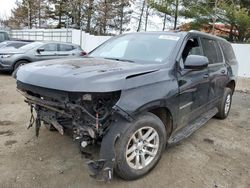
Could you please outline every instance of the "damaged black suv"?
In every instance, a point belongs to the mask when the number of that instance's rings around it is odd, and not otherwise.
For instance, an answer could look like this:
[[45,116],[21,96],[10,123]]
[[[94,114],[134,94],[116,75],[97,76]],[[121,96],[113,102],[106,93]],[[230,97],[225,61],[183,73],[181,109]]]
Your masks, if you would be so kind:
[[57,130],[63,135],[67,129],[73,133],[73,138],[80,143],[80,147],[85,151],[90,147],[97,144],[101,144],[99,160],[89,160],[88,165],[91,175],[100,180],[111,180],[114,171],[122,178],[129,180],[136,179],[146,174],[157,164],[165,147],[175,143],[188,136],[203,125],[214,116],[223,119],[227,117],[229,113],[235,88],[238,65],[231,45],[224,39],[196,31],[184,32],[155,32],[126,34],[112,38],[83,58],[45,61],[22,66],[15,74],[18,89],[25,97],[25,101],[30,105],[32,114],[30,126],[34,125],[38,136],[40,126],[44,124]]

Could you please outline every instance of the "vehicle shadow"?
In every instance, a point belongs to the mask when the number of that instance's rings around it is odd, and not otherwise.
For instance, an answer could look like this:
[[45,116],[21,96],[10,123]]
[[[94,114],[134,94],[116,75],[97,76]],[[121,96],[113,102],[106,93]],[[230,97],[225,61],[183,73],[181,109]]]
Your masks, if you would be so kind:
[[10,72],[4,71],[0,71],[0,76],[12,76],[12,73]]

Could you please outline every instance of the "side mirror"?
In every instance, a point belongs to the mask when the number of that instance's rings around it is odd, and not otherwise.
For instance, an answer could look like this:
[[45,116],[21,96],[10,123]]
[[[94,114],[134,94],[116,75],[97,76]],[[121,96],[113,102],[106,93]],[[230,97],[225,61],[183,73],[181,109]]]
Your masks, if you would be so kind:
[[43,48],[39,48],[37,49],[37,53],[41,54],[40,53],[40,52],[44,52],[46,50]]
[[185,69],[187,69],[200,70],[208,67],[209,61],[207,57],[198,55],[189,55],[186,60],[185,63]]
[[87,56],[89,54],[87,52],[83,51],[80,53],[80,56]]

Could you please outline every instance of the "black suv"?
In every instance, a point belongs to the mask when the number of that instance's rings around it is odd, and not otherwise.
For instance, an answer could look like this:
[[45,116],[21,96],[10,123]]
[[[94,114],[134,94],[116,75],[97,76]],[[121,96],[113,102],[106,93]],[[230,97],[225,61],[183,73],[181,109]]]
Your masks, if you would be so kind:
[[[84,58],[64,59],[34,63],[20,67],[15,76],[17,80],[17,87],[25,97],[25,101],[30,105],[32,113],[30,127],[35,124],[37,137],[41,125],[45,124],[48,128],[57,130],[62,134],[70,130],[75,140],[79,141],[81,150],[86,154],[91,146],[101,144],[99,160],[94,160],[87,162],[92,176],[100,180],[111,180],[114,171],[121,177],[128,180],[136,179],[146,174],[157,164],[165,147],[175,143],[188,136],[203,125],[214,116],[221,119],[226,118],[229,113],[235,88],[238,65],[232,48],[229,42],[221,38],[195,31],[188,32],[158,32],[126,34],[112,38],[94,50]],[[34,119],[33,110],[37,114]]]

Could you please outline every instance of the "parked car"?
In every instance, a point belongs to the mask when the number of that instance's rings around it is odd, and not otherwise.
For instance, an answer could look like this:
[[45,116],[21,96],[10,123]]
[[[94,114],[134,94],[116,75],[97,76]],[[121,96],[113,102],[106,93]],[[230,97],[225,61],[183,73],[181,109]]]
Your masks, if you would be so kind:
[[[74,139],[80,142],[81,149],[85,152],[93,145],[101,143],[100,159],[87,162],[92,176],[100,180],[111,180],[114,171],[122,178],[129,180],[140,178],[151,170],[158,162],[166,146],[174,144],[187,137],[213,117],[224,119],[228,116],[231,107],[233,94],[235,89],[238,66],[231,44],[224,39],[197,31],[181,32],[156,32],[128,34],[112,38],[97,48],[84,58],[46,61],[24,66],[19,69],[15,76],[17,80],[17,88],[25,97],[32,111],[36,111],[37,116],[35,122],[37,137],[42,122],[51,129],[55,128],[62,134],[67,130],[72,130]],[[34,122],[33,114],[30,122]]]
[[4,48],[8,48],[9,49],[11,48],[18,49],[25,45],[29,44],[29,42],[17,41],[3,41],[5,42],[1,42],[0,45],[0,50]]
[[84,53],[80,46],[78,45],[66,43],[41,41],[42,42],[33,42],[24,46],[23,46],[18,49],[0,49],[0,70],[5,71],[11,71],[16,70],[19,66],[33,62],[45,60],[56,59],[75,56],[76,57],[82,56],[85,54]]
[[6,41],[11,39],[10,38],[7,32],[5,31],[1,31],[0,29],[0,42]]

